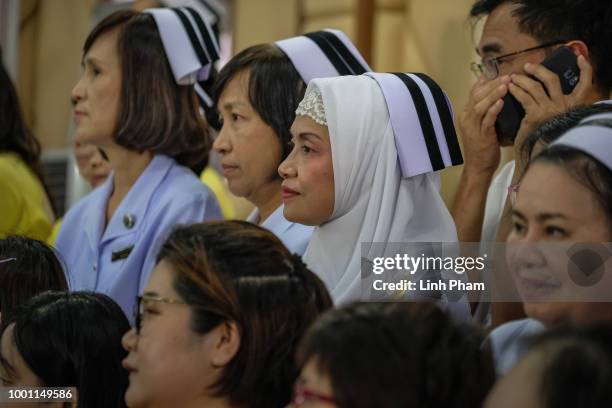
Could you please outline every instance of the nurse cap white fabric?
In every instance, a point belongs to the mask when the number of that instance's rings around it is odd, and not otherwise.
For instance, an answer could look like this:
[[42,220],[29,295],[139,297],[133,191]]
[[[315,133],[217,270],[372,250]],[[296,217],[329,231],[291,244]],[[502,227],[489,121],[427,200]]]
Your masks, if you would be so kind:
[[210,23],[194,9],[190,7],[180,8],[162,8],[148,9],[144,12],[152,15],[157,25],[167,58],[177,84],[182,85],[193,85],[202,107],[213,107],[212,99],[198,82],[204,82],[209,78],[215,62],[219,59],[219,44]]
[[322,78],[349,75],[359,75],[372,70],[350,40],[342,31],[333,29],[325,29],[282,40],[275,43],[289,58],[306,84],[315,78]]
[[588,117],[584,119],[575,127],[568,131],[550,145],[551,147],[560,145],[574,148],[588,154],[604,165],[612,171],[612,113],[600,113]]
[[418,175],[437,171],[445,168],[462,164],[463,160],[457,136],[453,122],[453,113],[448,97],[436,82],[425,74],[417,73],[375,73],[371,72],[364,74],[376,80],[383,93],[388,109],[403,177],[412,177]]

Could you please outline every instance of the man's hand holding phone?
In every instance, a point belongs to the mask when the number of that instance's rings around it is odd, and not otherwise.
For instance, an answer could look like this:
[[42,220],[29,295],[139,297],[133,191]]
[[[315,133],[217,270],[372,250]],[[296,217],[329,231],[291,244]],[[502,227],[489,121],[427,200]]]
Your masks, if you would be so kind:
[[[509,93],[505,101],[507,105],[514,105],[511,113],[502,111],[497,124],[498,129],[516,129],[514,137],[515,159],[523,161],[519,150],[527,135],[534,130],[536,126],[554,116],[567,111],[574,106],[585,104],[593,84],[593,70],[582,54],[576,58],[570,48],[564,46],[559,48],[540,64],[525,64],[524,68],[527,75],[511,74],[511,82],[508,86]],[[521,123],[511,124],[519,119]]]
[[[515,155],[516,160],[521,159],[519,150],[526,136],[531,132],[541,123],[556,115],[567,111],[572,107],[586,103],[588,94],[592,87],[592,67],[581,54],[577,59],[577,64],[579,71],[579,79],[577,83],[573,83],[572,79],[563,78],[563,66],[557,74],[541,64],[525,64],[525,72],[530,75],[512,74],[509,86],[509,92],[521,105],[524,110],[524,115],[514,141]],[[564,86],[567,93],[570,86],[575,86],[570,93],[564,94]],[[565,85],[561,82],[565,80]]]
[[512,80],[506,75],[490,81],[480,78],[472,87],[468,101],[460,115],[459,120],[463,144],[465,163],[464,171],[480,176],[491,177],[499,164],[500,158],[500,147],[496,133],[495,124],[498,115],[501,111],[504,104],[502,99],[508,92],[508,86]]

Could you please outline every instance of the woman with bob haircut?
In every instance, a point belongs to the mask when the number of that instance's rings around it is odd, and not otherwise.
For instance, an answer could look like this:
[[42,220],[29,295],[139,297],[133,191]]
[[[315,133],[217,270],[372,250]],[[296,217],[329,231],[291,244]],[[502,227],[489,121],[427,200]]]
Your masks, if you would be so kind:
[[0,321],[10,320],[13,311],[16,307],[25,302],[35,295],[50,290],[67,291],[68,287],[62,265],[58,259],[54,250],[43,242],[22,236],[9,236],[0,240]]
[[390,408],[423,407],[479,408],[494,380],[494,371],[490,351],[481,347],[483,337],[474,327],[454,323],[450,316],[431,303],[417,302],[395,303],[356,303],[325,313],[308,331],[299,346],[298,361],[303,369],[296,383],[292,407],[335,408],[364,408],[381,407]]
[[40,160],[40,145],[38,141],[27,127],[22,116],[16,90],[4,66],[0,62],[0,196],[0,237],[12,234],[24,235],[39,240],[46,240],[50,234],[54,219],[54,213],[51,200],[44,182]]
[[[117,304],[106,295],[86,292],[76,292],[70,293],[49,291],[36,296],[20,307],[13,317],[4,323],[0,345],[0,375],[3,387],[21,388],[26,387],[76,387],[76,403],[49,403],[44,405],[52,407],[101,408],[124,408],[123,395],[127,386],[127,376],[120,363],[125,354],[120,345],[121,336],[129,329],[129,323]],[[13,405],[22,408],[38,407],[40,403],[27,404],[22,401]]]
[[[118,11],[105,18],[91,32],[85,42],[82,63],[84,68],[81,78],[72,91],[77,141],[94,145],[103,151],[114,171],[104,184],[76,204],[66,215],[55,246],[66,261],[71,290],[91,290],[108,294],[121,306],[126,315],[131,316],[134,300],[146,283],[154,264],[155,257],[172,226],[222,218],[219,208],[212,192],[198,180],[197,175],[206,164],[211,143],[210,133],[199,112],[199,105],[192,83],[186,82],[196,77],[200,72],[178,77],[175,61],[169,59],[162,38],[163,28],[179,33],[184,29],[177,15],[188,12],[192,18],[199,17],[186,10],[152,9],[156,12]],[[185,42],[170,43],[170,47],[184,58],[193,47],[184,33]],[[165,20],[156,20],[161,13]],[[172,24],[165,28],[164,22]]]
[[[290,128],[295,116],[295,110],[303,96],[308,82],[313,78],[354,74],[360,74],[371,69],[345,34],[337,30],[323,30],[282,40],[275,43],[254,45],[238,53],[221,70],[214,86],[213,96],[219,112],[221,128],[212,147],[222,156],[221,165],[230,190],[234,195],[245,198],[256,207],[246,220],[262,226],[276,234],[291,251],[302,255],[307,247],[312,231],[312,227],[290,222],[283,216],[281,180],[277,172],[278,165],[287,157],[292,148]],[[338,60],[337,54],[342,55],[344,59]]]
[[178,228],[171,234],[159,253],[154,271],[136,310],[136,326],[123,337],[123,346],[130,353],[122,364],[129,373],[130,382],[125,398],[128,407],[245,407],[260,408],[283,407],[289,402],[292,385],[299,372],[293,359],[297,343],[308,326],[325,310],[331,307],[331,300],[321,281],[269,231],[245,221],[224,221],[197,224]]

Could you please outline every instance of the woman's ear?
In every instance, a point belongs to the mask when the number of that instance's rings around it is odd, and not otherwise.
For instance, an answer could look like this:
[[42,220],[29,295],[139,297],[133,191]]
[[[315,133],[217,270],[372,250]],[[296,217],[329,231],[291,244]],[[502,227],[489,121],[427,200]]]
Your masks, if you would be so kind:
[[238,352],[241,340],[239,331],[236,323],[232,321],[230,322],[225,322],[216,327],[211,334],[214,336],[215,340],[211,355],[211,362],[214,367],[220,368],[228,364]]

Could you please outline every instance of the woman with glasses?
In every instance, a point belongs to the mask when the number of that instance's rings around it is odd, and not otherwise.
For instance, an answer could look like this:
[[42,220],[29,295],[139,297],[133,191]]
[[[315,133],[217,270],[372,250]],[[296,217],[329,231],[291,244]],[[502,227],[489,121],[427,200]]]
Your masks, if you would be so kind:
[[129,407],[250,407],[259,408],[282,407],[289,402],[292,384],[299,372],[293,360],[297,343],[306,329],[321,312],[331,307],[331,300],[321,281],[269,231],[244,221],[227,221],[197,224],[176,229],[164,244],[157,258],[157,264],[142,296],[138,298],[135,320],[136,326],[123,337],[123,346],[130,353],[122,364],[129,374],[130,383],[124,399]]
[[[3,330],[0,345],[0,377],[2,386],[17,389],[28,387],[61,387],[68,402],[46,402],[44,406],[56,408],[125,408],[123,397],[128,382],[126,373],[121,366],[121,362],[126,353],[120,346],[121,337],[129,328],[129,324],[120,307],[106,295],[84,292],[46,292],[33,298],[19,309],[11,319],[3,322]],[[36,408],[44,404],[22,400],[14,404],[3,402],[2,407]]]
[[303,368],[296,384],[291,408],[369,408],[378,407],[391,408],[422,407],[479,408],[494,380],[492,359],[488,350],[481,348],[482,337],[473,328],[456,325],[449,316],[430,303],[406,303],[371,303],[355,304],[327,312],[308,330],[298,349],[298,361]]

